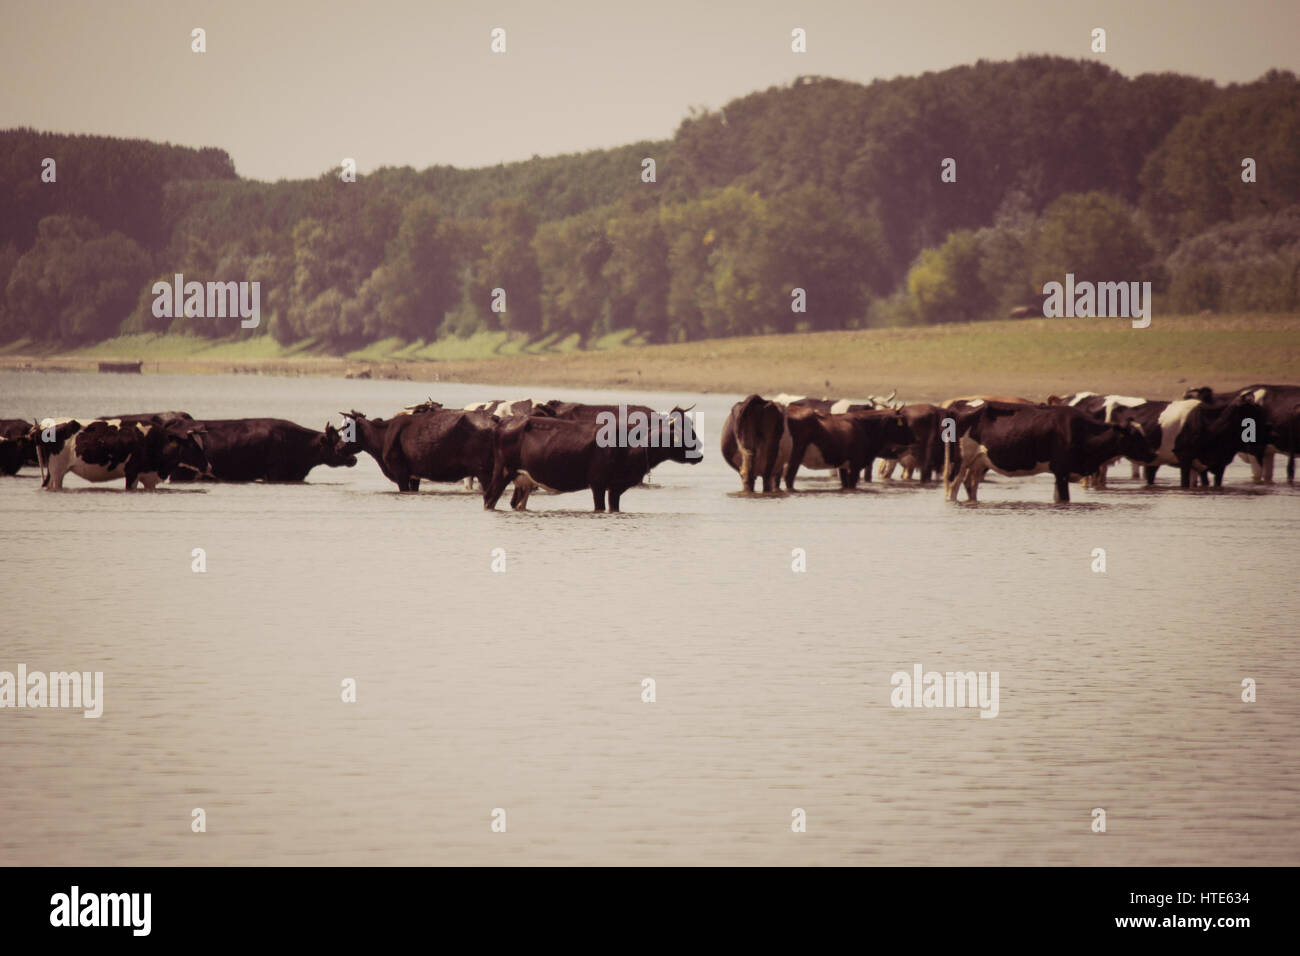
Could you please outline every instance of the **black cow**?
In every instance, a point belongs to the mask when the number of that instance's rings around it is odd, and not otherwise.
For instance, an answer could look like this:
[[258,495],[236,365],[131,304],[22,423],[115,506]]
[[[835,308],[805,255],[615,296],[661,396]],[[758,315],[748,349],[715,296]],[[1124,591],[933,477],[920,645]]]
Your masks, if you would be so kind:
[[1286,385],[1266,385],[1258,384],[1244,387],[1236,392],[1236,396],[1256,403],[1264,410],[1270,434],[1270,440],[1263,458],[1252,466],[1254,481],[1271,483],[1273,479],[1274,457],[1279,452],[1287,455],[1287,481],[1293,483],[1295,479],[1295,463],[1300,451],[1296,438],[1300,433],[1300,417],[1297,412],[1297,407],[1300,403],[1300,386]]
[[[333,467],[353,467],[357,458],[344,447],[346,443],[336,428],[328,422],[323,432],[317,432],[286,420],[267,418],[201,420],[194,423],[203,428],[212,478],[227,482],[245,482],[262,481],[274,483],[303,482],[313,468],[322,465]],[[172,481],[191,480],[193,476],[173,474]]]
[[1028,405],[998,402],[985,402],[967,409],[953,411],[958,439],[955,454],[950,442],[945,465],[945,497],[955,502],[961,484],[965,484],[970,501],[976,501],[979,482],[990,468],[1006,476],[1020,476],[1051,472],[1055,479],[1055,501],[1069,502],[1069,481],[1096,473],[1101,464],[1120,456],[1140,459],[1150,454],[1141,430],[1135,426],[1101,423],[1069,406]]
[[895,466],[902,466],[904,478],[910,479],[913,472],[919,470],[921,483],[929,483],[935,471],[941,469],[944,455],[943,422],[950,416],[947,410],[931,404],[919,403],[904,406],[898,411],[913,435],[911,443],[888,443],[880,450],[881,460],[878,472],[881,478],[891,478]]
[[861,472],[865,469],[868,474],[875,458],[889,445],[902,446],[912,444],[917,439],[898,410],[866,410],[837,414],[820,412],[810,407],[793,405],[786,410],[786,426],[792,438],[791,450],[785,468],[785,482],[790,491],[794,489],[794,479],[810,445],[815,446],[821,453],[822,462],[838,471],[842,489],[855,488]]
[[61,490],[65,475],[71,472],[88,481],[99,482],[124,478],[126,490],[133,490],[138,482],[151,490],[161,481],[171,477],[202,475],[209,473],[209,464],[205,454],[206,436],[201,426],[191,421],[165,422],[155,418],[144,422],[124,422],[111,420],[44,419],[31,430],[43,476],[42,486],[50,490]]
[[356,423],[356,442],[345,446],[349,451],[364,450],[375,458],[384,474],[403,491],[419,491],[420,481],[451,482],[475,477],[485,489],[492,473],[494,449],[493,439],[496,421],[489,412],[441,408],[435,410],[395,415],[390,420],[367,420],[363,414],[355,411],[346,414]]
[[516,482],[511,508],[524,511],[528,497],[535,486],[558,494],[591,489],[596,513],[605,511],[607,493],[610,512],[619,512],[622,493],[641,482],[648,471],[666,461],[693,464],[699,462],[698,440],[693,440],[680,412],[669,416],[654,414],[646,444],[630,445],[606,442],[608,430],[595,422],[540,416],[515,416],[502,421],[496,428],[494,464],[491,482],[484,484],[484,508],[492,511],[508,482]]
[[14,475],[26,464],[37,464],[35,443],[32,438],[33,423],[22,419],[0,419],[0,475]]

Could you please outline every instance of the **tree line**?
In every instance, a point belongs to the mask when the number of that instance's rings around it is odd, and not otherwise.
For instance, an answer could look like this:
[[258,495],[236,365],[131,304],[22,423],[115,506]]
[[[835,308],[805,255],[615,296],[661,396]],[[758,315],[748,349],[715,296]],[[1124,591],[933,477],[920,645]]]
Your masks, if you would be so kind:
[[[470,170],[385,168],[345,183],[337,167],[312,180],[267,183],[239,178],[227,153],[141,141],[18,130],[0,131],[0,291],[0,339],[76,346],[127,332],[179,332],[216,337],[263,334],[340,351],[388,337],[413,342],[496,329],[524,336],[591,336],[631,328],[652,343],[743,334],[983,319],[1038,301],[1042,284],[1071,272],[1081,279],[1153,281],[1167,311],[1297,309],[1300,299],[1300,87],[1294,74],[1272,71],[1253,83],[1227,86],[1174,73],[1125,77],[1095,62],[1035,56],[871,83],[808,77],[687,116],[672,139]],[[226,319],[160,318],[152,314],[153,282],[186,279],[261,282],[262,325],[246,331]],[[43,180],[46,159],[54,159],[53,182]]]

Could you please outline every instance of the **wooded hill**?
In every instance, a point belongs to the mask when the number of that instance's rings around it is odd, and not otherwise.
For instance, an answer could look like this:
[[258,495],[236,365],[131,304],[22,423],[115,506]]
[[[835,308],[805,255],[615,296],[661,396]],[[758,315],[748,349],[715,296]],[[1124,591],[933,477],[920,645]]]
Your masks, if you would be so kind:
[[[1296,311],[1300,306],[1300,84],[1291,73],[1269,72],[1254,83],[1224,87],[1176,73],[1128,78],[1095,62],[1036,56],[870,83],[806,77],[685,118],[672,139],[477,169],[389,167],[344,183],[336,166],[314,180],[270,183],[241,179],[224,151],[19,129],[0,132],[0,338],[73,347],[135,330],[219,336],[271,334],[284,343],[310,339],[337,351],[388,338],[415,341],[496,328],[524,335],[592,336],[630,327],[651,343],[769,332],[945,322],[1002,316],[1011,306],[1036,303],[1043,283],[1072,271],[1080,281],[1153,281],[1158,312],[1221,310]],[[197,281],[260,281],[263,324],[244,332],[233,319],[155,318],[151,286],[178,273]],[[56,183],[40,178],[46,156],[57,161]],[[806,312],[791,311],[793,289],[806,290]],[[955,161],[955,183],[941,180],[944,159]],[[494,289],[506,290],[506,310],[493,311]],[[655,182],[643,182],[644,159],[655,162]],[[1253,182],[1242,181],[1246,158],[1253,160]]]

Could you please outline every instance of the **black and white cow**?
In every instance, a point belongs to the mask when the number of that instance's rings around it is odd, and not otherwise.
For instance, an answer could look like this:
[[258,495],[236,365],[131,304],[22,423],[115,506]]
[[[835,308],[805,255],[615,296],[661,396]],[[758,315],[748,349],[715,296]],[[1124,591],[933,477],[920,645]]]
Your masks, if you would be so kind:
[[146,421],[87,420],[49,418],[38,422],[31,433],[43,477],[43,488],[61,490],[66,475],[70,473],[92,482],[103,482],[123,478],[126,490],[133,490],[138,482],[151,491],[161,481],[178,474],[209,475],[211,470],[206,455],[206,436],[202,427],[193,421],[181,420],[165,422],[155,416]]
[[1159,468],[1167,465],[1179,468],[1181,487],[1190,487],[1194,476],[1208,484],[1208,475],[1213,475],[1216,487],[1222,484],[1223,472],[1234,456],[1242,451],[1257,460],[1264,456],[1270,434],[1264,409],[1247,398],[1240,397],[1226,403],[1208,402],[1193,398],[1170,402],[1149,402],[1120,412],[1116,418],[1123,423],[1135,423],[1141,426],[1150,446],[1149,457],[1141,461],[1148,486],[1153,484]]

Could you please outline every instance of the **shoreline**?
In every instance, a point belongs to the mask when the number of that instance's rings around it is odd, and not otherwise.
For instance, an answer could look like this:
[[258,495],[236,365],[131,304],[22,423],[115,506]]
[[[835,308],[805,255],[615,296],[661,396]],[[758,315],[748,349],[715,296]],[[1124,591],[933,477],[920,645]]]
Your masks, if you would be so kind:
[[1143,331],[1095,320],[1032,319],[908,328],[802,333],[542,354],[436,359],[380,359],[319,355],[234,358],[202,357],[203,353],[152,357],[146,353],[95,349],[94,353],[0,354],[0,369],[48,373],[97,371],[100,362],[143,362],[142,374],[240,374],[397,380],[432,385],[454,382],[524,388],[583,389],[743,394],[754,392],[852,397],[896,391],[906,401],[972,394],[1015,394],[1039,400],[1050,394],[1084,390],[1172,398],[1191,386],[1236,387],[1253,382],[1300,382],[1300,315],[1168,317]]

